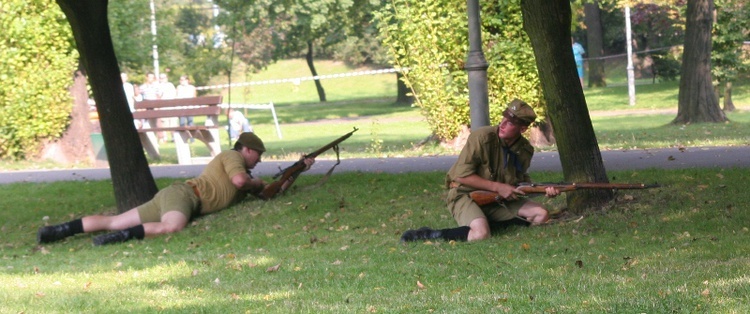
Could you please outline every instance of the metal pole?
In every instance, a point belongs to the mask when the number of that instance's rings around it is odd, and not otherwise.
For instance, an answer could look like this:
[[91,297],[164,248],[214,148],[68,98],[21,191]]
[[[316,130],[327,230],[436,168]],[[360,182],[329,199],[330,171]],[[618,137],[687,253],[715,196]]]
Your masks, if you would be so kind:
[[488,64],[484,56],[482,48],[479,6],[478,0],[467,0],[469,48],[465,69],[468,73],[468,77],[470,108],[470,115],[471,131],[490,124],[489,117],[488,92],[487,74]]
[[629,6],[625,6],[625,11],[626,35],[627,46],[627,74],[628,84],[629,106],[635,106],[636,103],[635,94],[634,69],[632,51],[632,37],[630,15],[630,10]]
[[159,59],[157,41],[157,32],[155,14],[155,5],[153,0],[150,1],[151,19],[152,44],[152,49],[154,69],[154,73],[157,79],[159,78]]

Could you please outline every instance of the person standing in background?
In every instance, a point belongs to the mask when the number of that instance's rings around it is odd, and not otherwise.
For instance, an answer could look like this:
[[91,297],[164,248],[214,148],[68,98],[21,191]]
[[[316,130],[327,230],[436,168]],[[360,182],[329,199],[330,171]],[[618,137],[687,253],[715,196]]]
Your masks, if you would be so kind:
[[584,60],[583,55],[586,53],[582,45],[576,42],[574,38],[571,37],[573,54],[577,69],[577,72],[581,86],[584,87]]
[[150,72],[146,74],[146,82],[139,87],[139,91],[136,96],[140,96],[141,100],[155,100],[159,98],[159,85],[157,81],[156,82],[156,77],[154,73]]
[[[159,99],[165,100],[176,99],[176,89],[174,85],[168,79],[167,73],[161,73],[159,76]],[[173,127],[177,125],[177,118],[161,118],[163,119],[158,119],[157,123],[158,127]],[[158,132],[160,141],[165,142],[167,141],[167,132]]]
[[[179,84],[176,88],[176,98],[180,99],[183,98],[193,98],[197,95],[195,87],[189,81],[189,77],[186,75],[182,75],[179,80]],[[179,117],[179,126],[194,126],[192,115],[188,117]]]
[[123,72],[122,74],[121,72],[121,78],[123,85],[123,87],[128,105],[131,112],[135,112],[134,102],[135,104],[135,89],[133,85],[128,81],[129,79],[127,74]]

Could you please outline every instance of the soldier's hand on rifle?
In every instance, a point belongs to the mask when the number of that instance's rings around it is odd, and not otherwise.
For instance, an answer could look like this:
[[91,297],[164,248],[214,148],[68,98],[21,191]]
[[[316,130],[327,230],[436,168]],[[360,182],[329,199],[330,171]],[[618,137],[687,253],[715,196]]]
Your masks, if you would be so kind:
[[507,184],[496,182],[496,186],[495,191],[498,195],[504,199],[509,200],[515,200],[518,198],[517,195],[524,195],[526,194],[522,191],[518,189],[513,186]]
[[261,179],[257,178],[252,178],[249,183],[251,187],[251,193],[255,194],[259,192],[264,188],[267,183]]
[[300,159],[306,166],[302,171],[308,171],[315,162],[315,158],[305,158],[307,157],[303,155]]
[[557,196],[561,193],[557,188],[553,187],[549,186],[551,187],[546,187],[545,191],[548,198],[553,198]]

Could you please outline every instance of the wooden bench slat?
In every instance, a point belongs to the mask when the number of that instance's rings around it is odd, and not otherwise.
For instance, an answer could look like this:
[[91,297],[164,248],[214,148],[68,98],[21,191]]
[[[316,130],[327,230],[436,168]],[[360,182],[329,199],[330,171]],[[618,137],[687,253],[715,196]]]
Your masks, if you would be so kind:
[[163,100],[144,100],[139,102],[135,102],[135,109],[153,109],[174,107],[187,106],[212,106],[221,104],[222,100],[222,96],[200,96],[202,97],[186,98]]
[[179,126],[175,127],[171,127],[149,128],[141,128],[136,130],[141,133],[147,132],[151,132],[174,131],[195,131],[208,130],[212,129],[219,128],[219,126]]
[[221,108],[218,106],[208,106],[210,107],[205,107],[185,109],[171,109],[153,110],[137,111],[133,112],[133,119],[147,119],[162,118],[183,117],[190,116],[213,115],[221,115]]

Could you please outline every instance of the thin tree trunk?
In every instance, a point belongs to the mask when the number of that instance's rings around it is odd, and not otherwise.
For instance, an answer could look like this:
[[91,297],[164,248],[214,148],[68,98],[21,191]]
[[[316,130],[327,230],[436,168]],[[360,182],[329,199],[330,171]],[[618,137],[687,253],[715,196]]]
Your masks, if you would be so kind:
[[724,93],[723,110],[726,112],[731,112],[735,111],[736,108],[733,102],[732,97],[732,83],[731,81],[727,81],[725,85]]
[[[314,66],[313,59],[313,45],[312,41],[307,41],[308,50],[306,56],[306,60],[309,68],[313,77],[315,77],[318,75]],[[315,78],[314,80],[319,97],[320,102],[326,102],[326,98],[325,91],[319,79]]]
[[111,39],[107,18],[107,0],[56,0],[67,17],[75,37],[76,45],[89,78],[97,108],[109,162],[115,197],[119,211],[123,212],[139,205],[151,199],[158,189],[151,173],[138,135],[136,131],[119,75],[119,69]]
[[[569,0],[521,0],[524,28],[529,36],[533,48],[542,88],[547,105],[547,113],[554,129],[565,180],[572,182],[608,182],[608,180],[588,111],[582,88],[579,82],[570,43],[571,8]],[[614,199],[612,191],[606,190],[587,190],[567,194],[567,207],[574,212],[578,213],[587,208],[598,207]]]
[[671,123],[678,124],[705,122],[722,122],[727,121],[726,115],[720,108],[717,97],[712,84],[711,65],[710,57],[712,46],[711,34],[714,8],[713,0],[688,0],[686,18],[686,28],[684,50],[678,99],[678,111],[677,116]]
[[603,52],[603,34],[600,13],[599,0],[594,0],[584,4],[585,23],[587,28],[588,62],[589,69],[588,82],[589,87],[606,87],[604,64],[604,60],[601,59]]

